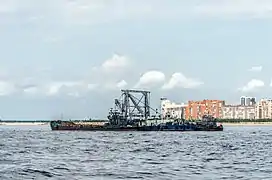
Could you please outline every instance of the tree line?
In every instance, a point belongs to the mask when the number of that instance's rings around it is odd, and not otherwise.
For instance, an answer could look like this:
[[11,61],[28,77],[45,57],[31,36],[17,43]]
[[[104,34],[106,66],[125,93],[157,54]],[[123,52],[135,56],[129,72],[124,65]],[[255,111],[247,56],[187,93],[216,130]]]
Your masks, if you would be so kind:
[[272,122],[272,119],[217,119],[217,122],[224,123],[239,123],[254,122]]

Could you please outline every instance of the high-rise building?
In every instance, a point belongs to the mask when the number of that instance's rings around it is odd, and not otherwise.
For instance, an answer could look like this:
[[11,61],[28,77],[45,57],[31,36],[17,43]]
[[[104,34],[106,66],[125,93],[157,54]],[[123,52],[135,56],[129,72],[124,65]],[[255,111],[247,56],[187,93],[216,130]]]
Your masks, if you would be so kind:
[[251,97],[251,105],[256,105],[256,98],[255,97]]
[[225,101],[219,100],[204,100],[202,101],[189,101],[187,106],[185,115],[186,119],[201,119],[203,115],[210,115],[216,118],[220,118],[222,115],[222,108],[225,103]]
[[245,106],[246,104],[246,97],[244,96],[243,95],[240,99],[240,105]]
[[256,104],[256,99],[257,98],[253,97],[242,96],[240,99],[240,105],[245,106],[251,106]]
[[245,102],[245,106],[249,106],[251,103],[251,97],[246,97]]

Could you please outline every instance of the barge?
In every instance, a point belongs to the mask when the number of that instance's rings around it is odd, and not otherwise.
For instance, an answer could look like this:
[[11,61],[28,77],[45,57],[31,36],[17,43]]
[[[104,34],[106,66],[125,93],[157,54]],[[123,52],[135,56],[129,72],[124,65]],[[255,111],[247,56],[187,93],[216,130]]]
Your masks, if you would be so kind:
[[[108,119],[106,122],[100,122],[102,123],[94,122],[95,123],[89,122],[90,123],[68,121],[58,120],[50,121],[50,126],[52,130],[77,131],[223,131],[223,127],[222,124],[218,125],[216,119],[209,115],[205,115],[199,120],[194,122],[190,122],[181,117],[178,119],[165,119],[161,118],[161,115],[158,115],[158,110],[150,107],[149,104],[150,98],[149,100],[150,91],[128,90],[121,90],[122,92],[121,99],[115,99],[115,109],[111,108],[109,112]],[[132,94],[134,93],[143,95],[138,98]],[[155,111],[155,115],[151,115],[150,110]]]

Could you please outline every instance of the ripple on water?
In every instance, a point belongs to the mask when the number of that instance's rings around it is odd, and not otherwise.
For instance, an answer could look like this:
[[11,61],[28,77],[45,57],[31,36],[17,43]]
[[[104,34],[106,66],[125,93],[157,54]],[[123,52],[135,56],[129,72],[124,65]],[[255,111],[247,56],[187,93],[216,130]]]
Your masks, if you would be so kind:
[[0,134],[1,138],[0,149],[1,156],[0,163],[0,179],[94,179],[160,179],[164,180],[169,179],[231,179],[270,179],[272,171],[272,148],[271,144],[272,140],[272,127],[267,127],[255,129],[251,127],[226,127],[224,132],[188,132],[183,133],[171,132],[96,132],[54,132],[47,129],[36,129],[32,130],[20,129],[11,129],[0,126]]

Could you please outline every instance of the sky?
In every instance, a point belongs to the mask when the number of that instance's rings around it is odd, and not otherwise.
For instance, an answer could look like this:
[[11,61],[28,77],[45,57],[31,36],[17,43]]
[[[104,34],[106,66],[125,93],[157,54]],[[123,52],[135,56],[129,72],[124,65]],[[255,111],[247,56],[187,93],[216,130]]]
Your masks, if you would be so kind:
[[65,118],[103,118],[107,116],[109,108],[113,107],[113,99],[120,97],[120,89],[143,89],[151,91],[152,107],[159,108],[159,97],[166,97],[171,100],[178,103],[190,100],[215,99],[225,100],[229,104],[238,103],[241,95],[252,96],[259,98],[271,98],[271,71],[272,63],[271,59],[272,31],[272,1],[268,0],[165,0],[134,1],[120,0],[51,0],[44,1],[27,0],[0,0],[0,118],[5,119],[58,119],[61,115]]

